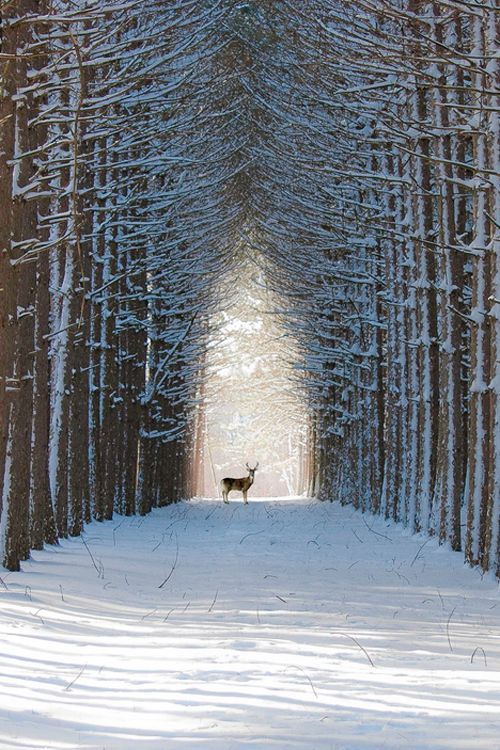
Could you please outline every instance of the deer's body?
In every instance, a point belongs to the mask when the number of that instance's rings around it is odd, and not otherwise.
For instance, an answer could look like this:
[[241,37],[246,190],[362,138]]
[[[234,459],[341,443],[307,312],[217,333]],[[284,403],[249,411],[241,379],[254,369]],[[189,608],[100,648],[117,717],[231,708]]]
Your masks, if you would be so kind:
[[248,490],[254,481],[254,475],[258,466],[258,462],[252,470],[247,463],[246,466],[249,471],[249,476],[241,478],[225,478],[221,480],[221,486],[223,499],[224,503],[228,503],[228,496],[229,492],[234,490],[242,492],[244,504],[248,504],[247,495]]

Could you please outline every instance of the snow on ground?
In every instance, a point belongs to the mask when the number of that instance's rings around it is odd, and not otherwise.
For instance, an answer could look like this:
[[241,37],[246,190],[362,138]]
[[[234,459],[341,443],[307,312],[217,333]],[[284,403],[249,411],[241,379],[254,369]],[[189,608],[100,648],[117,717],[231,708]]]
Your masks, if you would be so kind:
[[88,527],[84,539],[65,540],[60,547],[35,553],[21,573],[3,573],[0,615],[0,750],[171,750],[301,749],[305,750],[420,749],[500,749],[500,606],[497,582],[465,567],[460,556],[438,547],[435,541],[403,536],[401,529],[337,504],[290,499],[230,503],[196,500],[154,511],[149,517],[121,518]]

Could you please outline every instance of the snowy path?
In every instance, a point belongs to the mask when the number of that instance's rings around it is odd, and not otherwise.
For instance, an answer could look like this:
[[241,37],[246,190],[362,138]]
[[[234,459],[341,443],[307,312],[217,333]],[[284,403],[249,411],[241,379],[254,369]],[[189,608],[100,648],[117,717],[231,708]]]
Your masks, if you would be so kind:
[[500,749],[500,603],[497,584],[464,567],[460,557],[437,547],[435,542],[401,536],[401,530],[347,508],[302,500],[221,504],[197,500],[156,511],[146,518],[122,518],[88,527],[85,539],[66,540],[59,548],[36,553],[21,573],[5,574],[0,603],[0,750],[70,750],[168,750],[173,749],[226,750],[274,748],[312,750],[405,749]]

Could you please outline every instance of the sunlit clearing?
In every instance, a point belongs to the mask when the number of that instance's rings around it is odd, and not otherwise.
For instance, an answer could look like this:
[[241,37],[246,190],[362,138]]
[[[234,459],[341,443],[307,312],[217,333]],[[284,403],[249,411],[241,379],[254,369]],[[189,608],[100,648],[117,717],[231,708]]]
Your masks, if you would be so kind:
[[[284,306],[268,289],[264,273],[249,261],[239,267],[237,277],[225,282],[221,293],[230,295],[229,303],[212,319],[206,366],[204,445],[203,456],[203,494],[210,496],[218,494],[218,483],[223,476],[241,477],[247,474],[246,463],[253,467],[260,462],[251,494],[263,496],[290,495],[303,493],[307,432],[306,412],[300,393],[300,382],[293,366],[298,357],[294,343],[287,333],[280,311]],[[242,497],[238,492],[232,498]]]

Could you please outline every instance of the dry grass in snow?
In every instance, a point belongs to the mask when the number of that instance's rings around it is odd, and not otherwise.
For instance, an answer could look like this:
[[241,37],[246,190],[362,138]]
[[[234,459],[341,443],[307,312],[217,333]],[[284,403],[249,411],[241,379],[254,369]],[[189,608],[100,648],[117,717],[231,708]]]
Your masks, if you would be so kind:
[[403,535],[400,528],[340,505],[300,499],[229,504],[197,500],[157,510],[145,518],[121,518],[89,526],[83,539],[66,540],[59,547],[35,553],[21,573],[2,573],[0,621],[0,748],[4,750],[193,750],[289,750],[404,750],[494,750],[500,747],[500,608],[497,582],[463,566],[460,555],[438,547],[436,542]]

